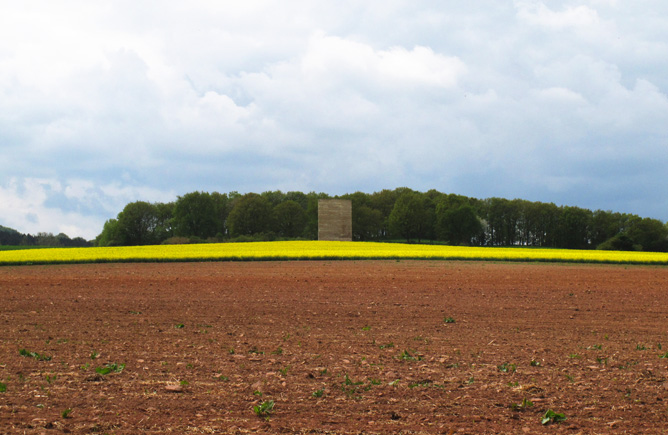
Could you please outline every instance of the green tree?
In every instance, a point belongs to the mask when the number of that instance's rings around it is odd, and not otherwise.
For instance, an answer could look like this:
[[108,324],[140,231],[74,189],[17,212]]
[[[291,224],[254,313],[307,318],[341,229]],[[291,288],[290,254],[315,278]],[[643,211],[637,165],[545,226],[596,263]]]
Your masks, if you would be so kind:
[[574,207],[567,206],[562,208],[562,212],[558,224],[558,247],[570,249],[586,249],[590,247],[590,236],[592,213],[590,210]]
[[458,206],[448,207],[446,203],[442,202],[436,207],[437,221],[437,226],[439,233],[439,238],[445,240],[454,245],[470,245],[473,238],[479,234],[482,230],[482,225],[473,207],[466,203]]
[[648,251],[663,252],[668,251],[668,230],[664,224],[658,220],[650,218],[638,218],[633,224],[625,233],[636,244],[644,251]]
[[366,241],[378,239],[382,234],[383,217],[381,212],[366,205],[359,205],[353,208],[352,226],[353,236],[353,240]]
[[216,236],[220,238],[224,237],[228,235],[227,220],[231,207],[231,201],[227,194],[222,194],[218,192],[213,192],[211,195],[214,203],[216,227]]
[[251,235],[269,231],[271,222],[272,215],[271,214],[272,210],[270,202],[262,196],[254,193],[248,193],[237,200],[228,217],[228,222],[229,230],[232,236]]
[[296,202],[292,200],[288,200],[279,204],[273,208],[273,221],[275,226],[275,230],[278,235],[284,237],[295,238],[301,236],[304,232],[307,222],[306,211]]
[[389,218],[389,226],[392,233],[400,237],[405,238],[408,243],[411,238],[419,237],[422,230],[426,225],[427,215],[422,196],[418,193],[410,191],[401,194],[396,201]]
[[106,246],[115,246],[120,245],[120,239],[118,221],[117,219],[109,219],[104,223],[102,232],[97,236],[95,241],[95,245],[103,247]]
[[216,211],[216,205],[211,195],[207,192],[200,192],[196,191],[178,197],[174,209],[174,216],[173,221],[174,227],[174,231],[177,236],[190,237],[194,236],[203,239],[215,236],[218,230]]
[[157,243],[157,239],[155,231],[158,224],[157,208],[152,204],[142,201],[136,201],[126,205],[122,212],[117,216],[117,228],[118,242],[122,245],[144,245]]

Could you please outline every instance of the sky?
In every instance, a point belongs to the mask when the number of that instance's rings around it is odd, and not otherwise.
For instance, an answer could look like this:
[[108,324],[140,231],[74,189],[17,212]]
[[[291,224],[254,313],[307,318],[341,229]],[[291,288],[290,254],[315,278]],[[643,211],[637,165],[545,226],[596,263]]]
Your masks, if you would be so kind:
[[332,195],[408,187],[422,192],[430,189],[480,198],[515,198],[627,213],[668,221],[668,2],[661,0],[605,0],[571,1],[340,0],[148,1],[110,0],[0,1],[0,224],[27,233],[47,232],[91,239],[101,232],[103,224],[133,201],[167,202],[192,191],[258,193],[269,190],[326,192]]

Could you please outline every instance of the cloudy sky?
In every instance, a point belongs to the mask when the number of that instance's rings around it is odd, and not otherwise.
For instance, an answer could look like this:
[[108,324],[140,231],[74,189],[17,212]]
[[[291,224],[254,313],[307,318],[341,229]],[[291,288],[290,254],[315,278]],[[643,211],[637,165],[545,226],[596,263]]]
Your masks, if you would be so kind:
[[586,1],[480,0],[468,3],[457,0],[338,0],[150,1],[108,0],[0,1],[0,224],[33,234],[42,231],[92,238],[131,201],[165,202],[194,190],[227,192],[314,191],[340,194],[405,186],[422,191],[433,189],[482,198],[497,196],[632,213],[667,221],[668,215],[668,3],[663,0],[590,0]]

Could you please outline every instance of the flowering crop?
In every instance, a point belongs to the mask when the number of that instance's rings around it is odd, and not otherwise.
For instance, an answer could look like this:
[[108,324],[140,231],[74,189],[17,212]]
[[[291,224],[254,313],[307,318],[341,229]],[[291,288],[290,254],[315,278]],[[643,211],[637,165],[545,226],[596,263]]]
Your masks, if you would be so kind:
[[282,242],[227,243],[211,244],[161,245],[125,247],[58,248],[0,251],[0,265],[107,262],[210,261],[283,260],[358,259],[435,259],[474,260],[531,261],[643,264],[668,264],[668,253],[612,251],[516,248],[466,247],[436,245],[348,242],[312,241],[289,241]]

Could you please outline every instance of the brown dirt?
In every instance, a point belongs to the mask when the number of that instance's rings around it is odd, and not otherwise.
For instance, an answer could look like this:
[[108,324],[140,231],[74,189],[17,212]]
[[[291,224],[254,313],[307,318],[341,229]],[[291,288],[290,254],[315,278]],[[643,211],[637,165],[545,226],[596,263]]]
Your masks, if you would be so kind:
[[[409,261],[293,262],[126,264],[0,267],[0,381],[7,389],[0,393],[0,433],[296,433],[402,433],[406,434],[467,433],[666,433],[668,429],[668,358],[659,358],[668,351],[668,267]],[[568,417],[566,422],[543,426],[540,419],[549,408]],[[267,418],[256,416],[252,407],[270,399],[276,404]],[[95,369],[111,362],[126,365],[120,373],[97,374]],[[20,355],[21,350],[53,357],[48,361]],[[534,406],[515,407],[527,398]]]

